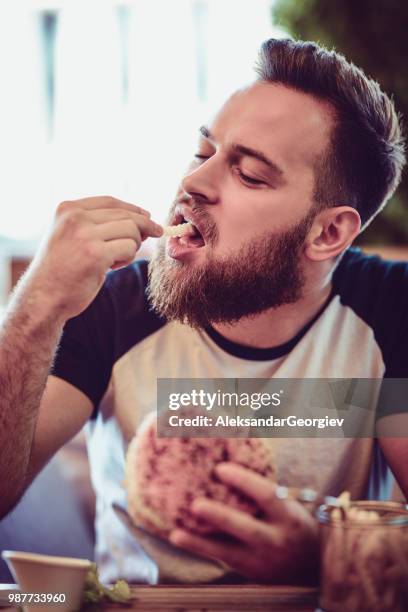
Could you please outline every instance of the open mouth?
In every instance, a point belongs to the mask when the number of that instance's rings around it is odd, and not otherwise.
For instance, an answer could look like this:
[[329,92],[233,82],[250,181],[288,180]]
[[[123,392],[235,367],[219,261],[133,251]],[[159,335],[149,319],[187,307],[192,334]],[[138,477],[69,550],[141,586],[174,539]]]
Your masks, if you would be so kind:
[[168,230],[167,234],[180,245],[192,248],[198,248],[205,245],[205,241],[198,227],[190,220],[186,218],[179,212],[174,218]]

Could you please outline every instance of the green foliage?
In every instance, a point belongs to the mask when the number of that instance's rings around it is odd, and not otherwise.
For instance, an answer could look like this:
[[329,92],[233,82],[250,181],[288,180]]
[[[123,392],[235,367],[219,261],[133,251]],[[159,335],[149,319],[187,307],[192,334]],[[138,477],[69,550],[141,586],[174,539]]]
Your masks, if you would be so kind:
[[98,570],[96,564],[92,564],[91,568],[88,572],[85,582],[81,609],[90,611],[91,610],[100,610],[100,604],[104,602],[111,602],[124,604],[128,604],[131,598],[131,594],[129,586],[124,580],[119,580],[111,587],[104,586],[99,580]]
[[[408,54],[408,2],[399,0],[276,0],[273,10],[273,21],[287,30],[293,37],[317,42],[329,48],[334,48],[363,69],[370,76],[378,81],[384,91],[393,96],[397,109],[405,119],[405,126],[408,119],[408,72],[406,65]],[[384,210],[373,222],[362,236],[360,242],[369,243],[408,244],[408,177],[406,172],[397,193]]]

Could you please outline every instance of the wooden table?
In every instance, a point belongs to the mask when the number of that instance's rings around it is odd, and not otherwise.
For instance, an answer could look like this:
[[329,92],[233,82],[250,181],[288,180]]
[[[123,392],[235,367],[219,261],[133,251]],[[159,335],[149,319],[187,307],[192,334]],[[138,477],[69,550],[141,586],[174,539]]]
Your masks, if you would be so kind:
[[[318,605],[318,594],[316,588],[287,586],[237,585],[173,586],[163,585],[154,586],[136,585],[131,587],[133,599],[127,607],[116,604],[107,604],[99,609],[108,612],[128,611],[147,612],[209,612],[213,611],[226,612],[255,612],[259,611],[282,612],[314,612]],[[60,605],[48,606],[50,612],[64,612]],[[0,612],[10,612],[16,608],[4,607],[0,606]],[[16,590],[16,585],[6,585]]]
[[[142,612],[166,612],[170,611],[185,612],[204,612],[211,611],[236,612],[240,611],[255,612],[259,610],[275,612],[281,611],[302,612],[312,612],[317,608],[318,602],[317,589],[313,588],[285,586],[237,585],[198,586],[164,586],[143,586],[132,586],[132,594],[134,598],[130,609]],[[117,611],[120,607],[111,605],[104,609]]]

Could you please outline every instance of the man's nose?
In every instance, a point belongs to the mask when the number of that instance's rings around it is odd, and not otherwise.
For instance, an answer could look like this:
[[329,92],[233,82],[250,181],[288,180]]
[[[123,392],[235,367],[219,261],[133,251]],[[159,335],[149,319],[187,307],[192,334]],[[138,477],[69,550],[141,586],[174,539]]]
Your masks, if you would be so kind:
[[211,159],[205,162],[185,176],[181,183],[181,186],[184,192],[195,199],[196,201],[208,204],[216,204],[219,198],[218,194],[216,173],[216,169],[213,164],[213,160]]

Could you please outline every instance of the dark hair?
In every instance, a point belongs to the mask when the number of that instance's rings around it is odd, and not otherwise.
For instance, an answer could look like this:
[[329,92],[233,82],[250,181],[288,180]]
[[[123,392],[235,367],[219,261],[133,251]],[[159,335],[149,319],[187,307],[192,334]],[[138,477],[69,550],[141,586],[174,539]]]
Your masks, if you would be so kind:
[[316,174],[314,199],[317,207],[326,207],[344,204],[353,206],[358,210],[364,227],[380,211],[398,186],[405,161],[404,148],[400,119],[395,110],[393,102],[380,88],[377,82],[367,77],[361,70],[335,51],[330,51],[312,42],[270,39],[262,44],[255,70],[262,81],[279,83],[311,95],[330,104],[334,110],[335,121],[329,149],[316,161]]

